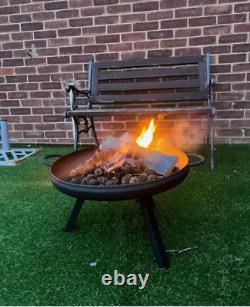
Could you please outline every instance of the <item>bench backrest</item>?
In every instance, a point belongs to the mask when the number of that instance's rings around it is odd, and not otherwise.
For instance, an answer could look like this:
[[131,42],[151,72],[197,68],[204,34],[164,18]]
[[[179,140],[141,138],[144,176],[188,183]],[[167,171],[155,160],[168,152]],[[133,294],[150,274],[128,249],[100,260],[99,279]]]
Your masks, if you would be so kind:
[[209,100],[210,66],[210,57],[208,53],[207,55],[195,56],[163,57],[147,59],[140,59],[98,62],[90,62],[89,69],[89,77],[88,84],[90,92],[90,100],[91,104],[133,103],[144,102],[150,103],[155,102],[175,102],[200,101]]

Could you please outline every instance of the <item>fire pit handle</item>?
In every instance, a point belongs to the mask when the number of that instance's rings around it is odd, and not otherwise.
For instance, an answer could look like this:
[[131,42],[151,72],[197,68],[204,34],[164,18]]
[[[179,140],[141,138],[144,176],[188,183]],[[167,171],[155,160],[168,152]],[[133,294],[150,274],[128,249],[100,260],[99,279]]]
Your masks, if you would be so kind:
[[187,153],[187,155],[189,159],[188,165],[192,167],[194,166],[198,166],[202,164],[206,161],[205,157],[201,155],[193,153]]
[[53,162],[50,162],[49,159],[54,158],[60,158],[64,156],[60,154],[52,154],[44,156],[43,161],[43,162],[46,166],[51,167],[53,164]]

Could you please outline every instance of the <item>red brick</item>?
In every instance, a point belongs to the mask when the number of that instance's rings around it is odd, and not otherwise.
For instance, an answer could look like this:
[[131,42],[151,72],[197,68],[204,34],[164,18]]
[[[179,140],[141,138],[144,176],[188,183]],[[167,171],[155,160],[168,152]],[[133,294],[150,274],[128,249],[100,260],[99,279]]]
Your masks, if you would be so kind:
[[48,63],[49,64],[63,64],[71,62],[69,60],[69,56],[61,56],[59,57],[49,57],[47,61]]
[[112,44],[108,45],[109,52],[110,51],[114,52],[119,51],[123,51],[132,50],[132,44],[130,43],[118,43],[116,44]]
[[231,53],[231,46],[227,45],[229,46],[222,45],[224,46],[214,46],[204,47],[203,50],[204,53],[208,53],[207,52],[211,54],[220,54]]
[[94,5],[96,6],[101,5],[114,4],[118,4],[119,1],[117,0],[94,0]]
[[32,3],[34,4],[30,4],[22,5],[21,8],[21,12],[23,13],[38,12],[44,11],[44,4],[42,3]]
[[178,19],[174,20],[165,20],[161,21],[161,28],[164,29],[170,29],[179,28],[183,28],[187,27],[187,19]]
[[194,18],[190,18],[189,21],[189,25],[192,26],[198,26],[215,25],[216,23],[216,17],[214,16],[210,16],[212,17],[206,17]]
[[117,33],[117,35],[106,35],[98,36],[97,34],[96,38],[96,42],[97,44],[104,43],[111,43],[120,42],[120,37]]
[[176,56],[185,55],[199,55],[203,52],[201,52],[201,48],[191,48],[189,47],[188,49],[186,48],[175,49],[175,54]]
[[70,7],[74,8],[87,7],[92,5],[92,1],[90,0],[73,0],[69,1],[69,3]]
[[36,48],[45,48],[47,44],[45,43],[47,43],[45,39],[43,40],[37,40],[39,39],[35,40],[25,41],[25,48],[31,48],[33,44]]
[[250,3],[242,3],[238,4],[235,4],[234,9],[234,10],[236,13],[245,12],[250,12]]
[[24,62],[23,64],[23,59],[3,59],[3,66],[5,67],[9,67],[13,66],[11,67],[18,66],[23,66]]
[[161,0],[160,4],[160,8],[162,9],[166,9],[180,7],[185,7],[187,4],[187,0]]
[[146,33],[142,32],[137,32],[139,33],[129,33],[121,34],[121,37],[122,41],[141,41],[145,40],[146,36]]
[[159,2],[157,1],[149,1],[151,2],[135,3],[133,5],[133,10],[134,12],[149,11],[154,10],[158,10],[159,6]]
[[250,89],[250,83],[246,83],[242,82],[240,83],[233,83],[232,85],[232,89],[235,91],[249,91]]
[[175,16],[176,18],[183,17],[200,16],[202,15],[202,8],[200,7],[196,8],[179,9],[175,10]]
[[19,31],[19,25],[17,24],[11,24],[7,25],[0,25],[0,33],[3,32],[10,32]]
[[25,75],[19,75],[15,76],[6,76],[6,82],[9,83],[20,83],[27,82],[27,76]]
[[[123,23],[127,23],[138,22],[145,21],[146,19],[146,14],[142,13],[137,13],[133,14],[129,14],[123,15],[120,16],[122,24]],[[151,13],[150,13],[148,14],[153,14]]]
[[229,35],[221,36],[219,38],[219,43],[229,43],[246,42],[247,40],[247,34],[233,34]]
[[175,31],[175,37],[185,37],[200,36],[201,34],[201,29],[199,28],[190,28],[188,29],[180,29]]
[[249,32],[250,30],[250,23],[244,23],[242,24],[235,24],[234,27],[234,32]]
[[216,131],[217,135],[218,136],[222,136],[222,137],[226,136],[230,136],[232,137],[237,136],[241,136],[243,135],[243,131],[240,129],[219,129]]
[[53,19],[55,18],[55,13],[53,12],[40,12],[36,13],[33,13],[32,16],[33,20],[36,21],[41,21]]
[[11,33],[11,36],[12,40],[29,40],[33,38],[33,32],[18,32],[16,33]]
[[245,14],[234,14],[230,15],[218,16],[218,23],[221,24],[232,24],[237,23],[244,22],[246,21],[247,15]]
[[106,26],[94,26],[92,27],[83,27],[82,29],[82,33],[87,35],[100,34],[105,33],[106,31]]
[[132,28],[133,27],[129,24],[120,24],[116,25],[109,25],[107,28],[107,32],[110,33],[115,33],[130,32]]
[[34,34],[34,38],[37,39],[43,39],[52,38],[56,38],[57,34],[56,36],[56,31],[51,30],[49,31],[35,31]]
[[233,48],[233,52],[250,52],[250,43],[248,44],[239,44],[233,45],[232,50]]
[[69,22],[69,26],[72,27],[80,27],[89,26],[93,25],[93,19],[91,18],[80,18],[76,19],[70,19]]
[[[96,16],[105,14],[105,10],[104,7],[86,7],[81,10],[81,16],[87,17],[92,16]],[[75,17],[73,16],[72,16],[70,17]]]
[[[118,4],[120,5],[116,5],[108,6],[107,8],[107,12],[110,14],[114,14],[127,12],[131,12],[131,6],[128,4],[122,4],[124,5]],[[96,7],[98,8],[94,8],[96,9],[100,9],[103,7]]]
[[121,59],[138,59],[145,58],[146,56],[146,52],[141,50],[139,51],[131,51],[121,52]]
[[232,11],[232,5],[216,5],[214,6],[208,6],[204,8],[204,11],[205,15],[215,15],[230,14]]
[[[163,20],[168,19],[173,17],[173,11],[167,11],[159,10],[161,11],[152,12],[148,12],[147,15],[147,20],[151,21],[152,20]],[[144,19],[140,21],[146,20]],[[135,21],[139,21],[141,20],[137,20]]]
[[231,30],[230,25],[224,25],[226,26],[222,25],[224,26],[219,26],[205,27],[203,31],[204,31],[204,35],[223,35],[231,33]]
[[20,14],[16,15],[11,15],[10,18],[10,22],[13,23],[28,22],[32,21],[31,20],[31,15],[29,14]]
[[217,0],[189,0],[189,4],[190,6],[205,5],[216,4],[217,2]]
[[246,72],[250,71],[250,63],[246,63],[242,64],[234,64],[233,67],[233,71],[236,72],[241,72],[248,71]]
[[155,49],[159,47],[159,41],[142,41],[140,42],[135,42],[134,44],[134,48],[135,50],[146,49]]
[[168,40],[162,40],[160,46],[162,48],[167,48],[178,47],[182,47],[186,45],[186,39],[170,39]]
[[189,42],[190,46],[205,45],[214,44],[216,41],[216,37],[212,36],[205,36],[201,37],[194,37],[189,39]]
[[73,46],[71,47],[63,47],[59,48],[60,54],[81,54],[82,52],[82,46]]
[[56,12],[56,17],[57,19],[64,18],[74,18],[79,17],[79,10],[77,9],[71,9],[67,10],[61,10]]
[[119,17],[117,16],[97,16],[99,17],[95,17],[95,23],[96,25],[100,25],[105,24],[103,25],[110,24],[115,24],[119,22]]
[[84,46],[84,52],[91,53],[105,52],[107,47],[105,46],[107,45],[91,45],[87,46]]
[[10,39],[10,34],[9,34],[5,33],[7,34],[0,34],[0,42],[3,42],[11,40]]
[[154,50],[148,50],[148,57],[151,58],[155,57],[170,56],[172,55],[172,49],[158,49]]
[[96,54],[96,60],[99,61],[103,61],[118,60],[119,58],[119,54],[114,52],[115,53],[110,53],[111,52],[107,53],[104,53]]
[[[68,7],[67,1],[54,1],[52,2],[45,2],[45,5],[44,3],[45,10],[56,10],[67,9]],[[72,0],[70,1],[75,1],[73,0]]]
[[225,118],[229,119],[238,118],[242,118],[244,114],[244,111],[240,111],[232,110],[229,111],[227,110],[223,111],[218,111],[216,115],[217,115],[217,118]]
[[234,55],[220,55],[219,58],[219,63],[222,63],[243,62],[246,60],[246,54],[234,54],[236,55],[232,54]]
[[10,108],[11,115],[27,115],[31,114],[31,109],[29,108]]
[[73,36],[79,36],[81,34],[81,30],[78,28],[74,28],[70,29],[64,29],[58,30],[58,35],[59,37],[70,36],[70,37]]
[[140,31],[157,30],[158,28],[158,22],[144,22],[140,23],[137,23],[133,24],[133,31]]
[[5,6],[0,7],[0,15],[7,15],[16,14],[20,12],[20,7],[18,6]]

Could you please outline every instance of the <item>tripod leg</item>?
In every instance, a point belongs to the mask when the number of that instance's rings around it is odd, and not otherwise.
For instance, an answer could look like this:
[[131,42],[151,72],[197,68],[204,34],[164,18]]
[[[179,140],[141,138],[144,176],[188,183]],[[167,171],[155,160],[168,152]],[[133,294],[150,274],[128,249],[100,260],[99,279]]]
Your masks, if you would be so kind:
[[166,268],[170,266],[170,261],[167,256],[165,249],[158,227],[156,218],[153,210],[154,202],[152,197],[148,197],[145,199],[140,199],[140,202],[146,227],[148,231],[151,243],[156,260],[157,264],[162,268]]
[[65,231],[68,232],[74,229],[75,227],[76,222],[82,206],[84,201],[85,200],[81,199],[77,198],[77,199],[69,217],[67,224],[65,228]]

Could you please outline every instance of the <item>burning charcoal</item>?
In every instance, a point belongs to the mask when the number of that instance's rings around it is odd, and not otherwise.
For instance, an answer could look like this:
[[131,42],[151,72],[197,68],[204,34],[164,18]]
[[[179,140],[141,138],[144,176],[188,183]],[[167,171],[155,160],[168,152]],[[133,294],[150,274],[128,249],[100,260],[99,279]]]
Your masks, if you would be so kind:
[[157,176],[159,175],[154,174],[150,174],[149,176],[148,174],[148,179],[147,177],[148,181],[152,181],[157,180]]
[[84,176],[81,181],[81,184],[85,185],[89,183],[88,182],[86,178]]
[[148,174],[144,172],[139,175],[141,182],[143,182],[147,180],[148,176]]
[[152,170],[153,169],[145,168],[144,172],[148,174],[148,175],[152,174],[154,174],[156,173]]
[[72,183],[78,183],[78,180],[75,178],[73,178],[69,181]]
[[86,178],[88,181],[92,179],[95,179],[95,176],[92,174],[88,174]]
[[89,180],[86,182],[90,185],[98,185],[99,184],[97,180],[97,179],[94,178]]
[[140,180],[139,176],[134,176],[130,179],[129,183],[132,184],[139,183],[140,181]]
[[107,185],[117,185],[119,182],[118,178],[117,178],[113,176],[109,181],[108,179]]
[[103,185],[107,185],[106,184],[108,180],[108,178],[104,176],[101,176],[97,178],[97,182],[98,180],[99,184]]
[[123,176],[121,180],[121,184],[129,184],[130,180],[133,176],[131,174],[127,174]]
[[97,177],[102,176],[104,172],[103,169],[99,168],[97,168],[96,170],[95,168],[94,175]]
[[126,163],[122,166],[121,167],[121,171],[128,174],[131,170],[132,168],[131,164],[127,163]]

